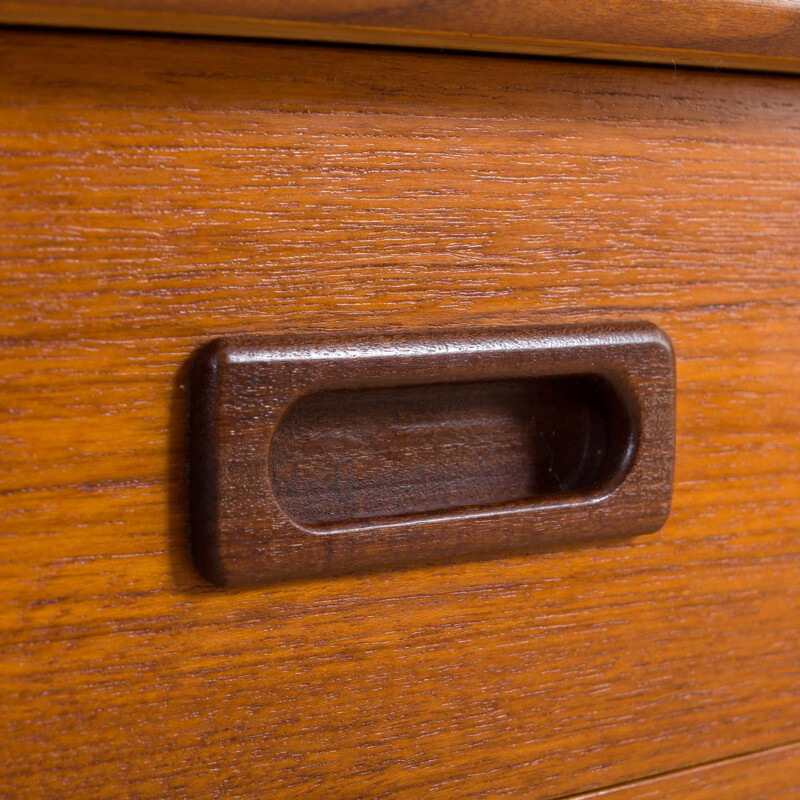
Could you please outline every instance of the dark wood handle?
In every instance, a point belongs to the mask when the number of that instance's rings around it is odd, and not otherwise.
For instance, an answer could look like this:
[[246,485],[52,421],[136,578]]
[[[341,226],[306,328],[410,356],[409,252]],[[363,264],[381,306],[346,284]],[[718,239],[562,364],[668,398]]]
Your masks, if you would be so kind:
[[193,370],[190,424],[191,527],[195,558],[204,575],[220,585],[240,585],[528,551],[568,541],[655,532],[669,514],[674,456],[674,359],[668,336],[649,322],[628,324],[405,334],[356,338],[252,337],[217,339],[199,351]]

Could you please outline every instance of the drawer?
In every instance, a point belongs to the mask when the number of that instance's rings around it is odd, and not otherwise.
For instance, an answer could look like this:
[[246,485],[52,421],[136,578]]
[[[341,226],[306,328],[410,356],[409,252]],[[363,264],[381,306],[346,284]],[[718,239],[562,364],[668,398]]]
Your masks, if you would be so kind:
[[[0,33],[2,329],[0,560],[3,631],[3,782],[15,796],[278,797],[563,797],[787,744],[800,737],[797,629],[800,610],[800,281],[800,82],[789,76],[310,45],[6,29]],[[191,560],[187,528],[186,423],[189,361],[200,344],[226,334],[387,332],[641,321],[658,324],[674,342],[677,374],[676,465],[671,517],[658,533],[487,560],[222,590],[203,579]],[[763,786],[784,792],[799,761],[792,749],[758,761]]]

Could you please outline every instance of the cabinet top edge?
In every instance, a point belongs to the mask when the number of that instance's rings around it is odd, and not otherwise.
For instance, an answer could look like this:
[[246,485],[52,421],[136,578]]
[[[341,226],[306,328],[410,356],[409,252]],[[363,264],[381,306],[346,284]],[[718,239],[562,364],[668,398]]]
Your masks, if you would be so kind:
[[437,4],[413,0],[301,0],[288,4],[283,0],[174,0],[167,6],[158,0],[82,0],[68,4],[57,0],[0,2],[0,24],[291,40],[400,47],[428,48],[714,68],[800,73],[800,0],[709,0],[701,4],[690,0],[613,0],[600,4],[576,0],[548,0],[523,5],[513,0],[443,0]]

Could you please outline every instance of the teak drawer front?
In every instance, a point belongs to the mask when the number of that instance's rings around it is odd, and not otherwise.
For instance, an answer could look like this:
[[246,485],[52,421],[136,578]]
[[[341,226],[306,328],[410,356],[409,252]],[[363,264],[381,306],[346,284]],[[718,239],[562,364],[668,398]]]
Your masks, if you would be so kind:
[[[800,83],[789,77],[305,46],[5,30],[0,35],[1,203],[0,372],[6,404],[0,410],[0,565],[3,630],[2,782],[10,796],[264,797],[562,796],[781,745],[800,738],[797,632],[800,603],[800,282]],[[196,347],[219,335],[638,321],[655,322],[671,336],[677,359],[677,454],[672,515],[658,534],[511,558],[232,591],[215,588],[200,577],[188,554],[185,456],[187,361]]]

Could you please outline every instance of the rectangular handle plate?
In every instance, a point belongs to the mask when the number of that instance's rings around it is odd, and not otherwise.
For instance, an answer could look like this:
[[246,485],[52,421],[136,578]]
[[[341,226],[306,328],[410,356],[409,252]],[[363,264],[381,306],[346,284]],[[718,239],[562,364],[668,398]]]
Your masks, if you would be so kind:
[[573,541],[648,533],[659,529],[669,515],[674,455],[674,357],[666,333],[649,322],[363,336],[230,337],[213,341],[199,350],[192,371],[190,413],[190,490],[192,542],[195,559],[203,574],[220,585],[243,585],[524,552]]

